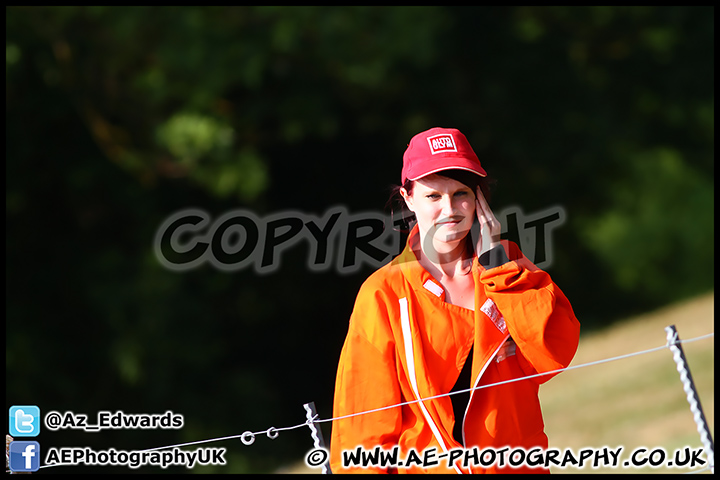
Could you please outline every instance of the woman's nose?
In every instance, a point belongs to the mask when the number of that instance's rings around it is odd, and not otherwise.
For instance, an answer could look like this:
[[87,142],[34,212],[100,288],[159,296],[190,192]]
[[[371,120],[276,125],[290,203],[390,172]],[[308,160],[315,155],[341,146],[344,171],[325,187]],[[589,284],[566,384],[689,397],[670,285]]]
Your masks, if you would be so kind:
[[451,216],[454,212],[455,211],[452,199],[449,195],[443,195],[441,202],[442,211],[443,215],[447,216]]

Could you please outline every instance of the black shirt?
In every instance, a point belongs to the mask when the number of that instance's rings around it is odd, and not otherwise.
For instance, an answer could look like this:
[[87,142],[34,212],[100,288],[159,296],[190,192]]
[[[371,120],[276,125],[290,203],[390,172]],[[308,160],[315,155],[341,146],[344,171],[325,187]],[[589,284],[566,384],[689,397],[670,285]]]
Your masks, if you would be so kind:
[[[455,424],[453,430],[453,437],[463,446],[462,431],[462,426],[465,413],[470,397],[470,391],[452,394],[451,397],[455,419]],[[470,351],[458,378],[451,392],[470,389],[473,352],[473,346]]]

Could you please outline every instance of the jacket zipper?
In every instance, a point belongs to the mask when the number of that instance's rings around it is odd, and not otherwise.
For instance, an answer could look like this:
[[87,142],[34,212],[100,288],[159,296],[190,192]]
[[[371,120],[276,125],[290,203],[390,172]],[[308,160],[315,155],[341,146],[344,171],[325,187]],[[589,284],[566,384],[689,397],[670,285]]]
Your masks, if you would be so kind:
[[491,357],[487,361],[482,368],[474,382],[470,395],[463,419],[462,433],[463,441],[463,448],[466,444],[465,437],[465,423],[470,406],[477,386],[485,371],[490,364],[496,357],[499,351],[508,339],[510,336],[509,332],[500,343]]

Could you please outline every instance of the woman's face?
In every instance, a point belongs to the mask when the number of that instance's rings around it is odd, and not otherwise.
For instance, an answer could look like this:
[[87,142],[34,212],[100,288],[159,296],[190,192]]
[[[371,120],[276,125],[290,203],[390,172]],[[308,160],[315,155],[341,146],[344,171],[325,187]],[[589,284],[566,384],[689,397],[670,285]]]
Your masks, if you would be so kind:
[[415,181],[412,192],[408,193],[405,189],[401,189],[401,193],[409,209],[415,214],[420,232],[423,246],[429,245],[428,236],[437,252],[441,253],[451,251],[470,232],[475,216],[476,197],[472,189],[462,183],[452,179],[433,174]]

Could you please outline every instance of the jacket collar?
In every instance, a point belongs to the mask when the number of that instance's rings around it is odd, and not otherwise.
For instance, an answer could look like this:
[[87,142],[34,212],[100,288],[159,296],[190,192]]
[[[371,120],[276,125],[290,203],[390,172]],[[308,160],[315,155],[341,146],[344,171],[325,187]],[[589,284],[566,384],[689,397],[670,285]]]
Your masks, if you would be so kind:
[[[420,264],[419,259],[420,243],[419,228],[417,223],[411,231],[408,237],[404,251],[393,260],[400,268],[404,276],[409,282],[415,290],[421,290],[428,291],[444,301],[445,297],[444,287]],[[472,268],[473,274],[476,275],[480,267],[478,261],[477,256],[474,256]]]

